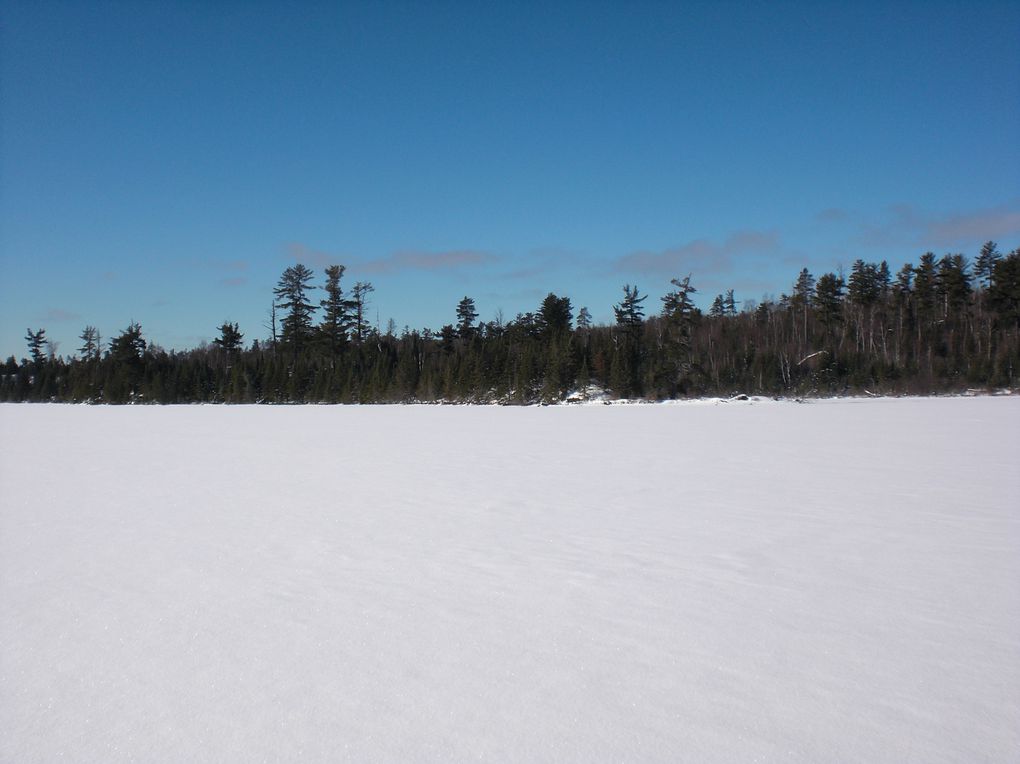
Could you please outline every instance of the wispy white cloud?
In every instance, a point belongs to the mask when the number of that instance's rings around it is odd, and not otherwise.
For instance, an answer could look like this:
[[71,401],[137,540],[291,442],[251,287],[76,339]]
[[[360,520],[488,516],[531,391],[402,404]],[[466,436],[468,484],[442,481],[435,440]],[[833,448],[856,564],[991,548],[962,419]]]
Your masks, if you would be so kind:
[[77,320],[81,318],[79,314],[60,308],[50,308],[45,313],[40,316],[39,320],[53,322],[64,322]]
[[925,238],[935,244],[942,246],[950,246],[1006,237],[1020,237],[1020,205],[1013,207],[1001,207],[948,216],[941,219],[930,221],[925,229]]
[[286,254],[287,258],[296,262],[309,266],[324,268],[331,265],[344,263],[344,259],[338,255],[324,251],[311,248],[299,242],[291,242],[286,245]]
[[822,223],[839,223],[845,221],[850,217],[850,213],[846,210],[841,208],[828,208],[818,211],[814,216],[814,221]]
[[582,269],[590,266],[590,260],[582,251],[553,247],[543,247],[533,249],[517,261],[517,267],[502,274],[502,278],[521,280],[531,279],[566,269]]
[[897,247],[923,249],[939,249],[955,247],[972,248],[987,240],[1008,237],[1020,238],[1020,201],[988,208],[939,214],[928,213],[912,205],[904,203],[888,206],[879,220],[856,219],[857,232],[850,243],[859,246],[882,248]]
[[620,272],[679,275],[694,272],[705,274],[732,271],[734,257],[751,254],[775,254],[781,250],[780,234],[776,231],[741,230],[732,234],[720,243],[705,239],[696,239],[676,247],[658,251],[641,250],[621,256],[613,262],[613,270]]
[[433,252],[412,250],[395,252],[383,258],[352,263],[352,270],[366,274],[377,274],[398,272],[411,270],[422,271],[447,271],[493,264],[499,260],[498,256],[486,251],[466,249]]

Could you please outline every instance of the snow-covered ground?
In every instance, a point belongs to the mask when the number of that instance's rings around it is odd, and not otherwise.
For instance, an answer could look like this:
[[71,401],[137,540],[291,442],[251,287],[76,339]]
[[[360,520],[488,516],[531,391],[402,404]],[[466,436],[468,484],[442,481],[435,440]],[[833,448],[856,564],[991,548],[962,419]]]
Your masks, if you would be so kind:
[[1020,397],[655,406],[495,407],[144,407],[0,406],[0,760],[5,762],[98,761],[757,761],[1018,761],[1020,747]]

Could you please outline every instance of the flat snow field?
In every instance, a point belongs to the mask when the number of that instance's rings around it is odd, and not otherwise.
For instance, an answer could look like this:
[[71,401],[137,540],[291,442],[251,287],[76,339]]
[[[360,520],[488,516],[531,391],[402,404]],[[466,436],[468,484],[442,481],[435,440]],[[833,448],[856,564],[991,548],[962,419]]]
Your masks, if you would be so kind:
[[589,761],[1017,762],[1020,756],[1020,397],[526,408],[468,407],[170,407],[0,406],[0,756],[3,762],[363,761]]

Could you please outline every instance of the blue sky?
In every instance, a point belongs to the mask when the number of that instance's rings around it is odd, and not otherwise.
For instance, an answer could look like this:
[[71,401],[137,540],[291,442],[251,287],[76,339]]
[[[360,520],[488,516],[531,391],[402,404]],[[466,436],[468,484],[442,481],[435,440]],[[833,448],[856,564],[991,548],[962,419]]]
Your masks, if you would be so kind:
[[786,291],[803,265],[819,274],[861,258],[900,265],[928,250],[975,255],[982,241],[994,238],[1004,252],[1020,245],[1020,3],[825,3],[532,3],[6,2],[0,13],[0,354],[25,356],[24,329],[44,327],[65,355],[75,351],[82,326],[93,323],[107,338],[137,320],[149,339],[167,348],[187,348],[214,337],[223,320],[237,321],[248,340],[263,336],[273,286],[284,269],[300,259],[318,272],[329,262],[347,264],[346,287],[361,279],[374,283],[372,314],[417,328],[451,322],[460,297],[474,296],[483,320],[533,309],[550,290],[608,322],[624,283],[635,283],[656,302],[674,276],[691,275],[703,305],[728,287],[742,300]]

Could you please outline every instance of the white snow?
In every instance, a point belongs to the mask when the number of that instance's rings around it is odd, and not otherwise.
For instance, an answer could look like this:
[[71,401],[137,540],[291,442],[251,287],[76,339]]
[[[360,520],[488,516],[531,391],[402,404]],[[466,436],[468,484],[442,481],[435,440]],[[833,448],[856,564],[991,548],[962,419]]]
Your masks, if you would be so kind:
[[337,761],[1018,761],[1020,742],[1020,397],[778,403],[756,400],[712,405],[532,407],[111,407],[3,405],[0,411],[0,761]]

